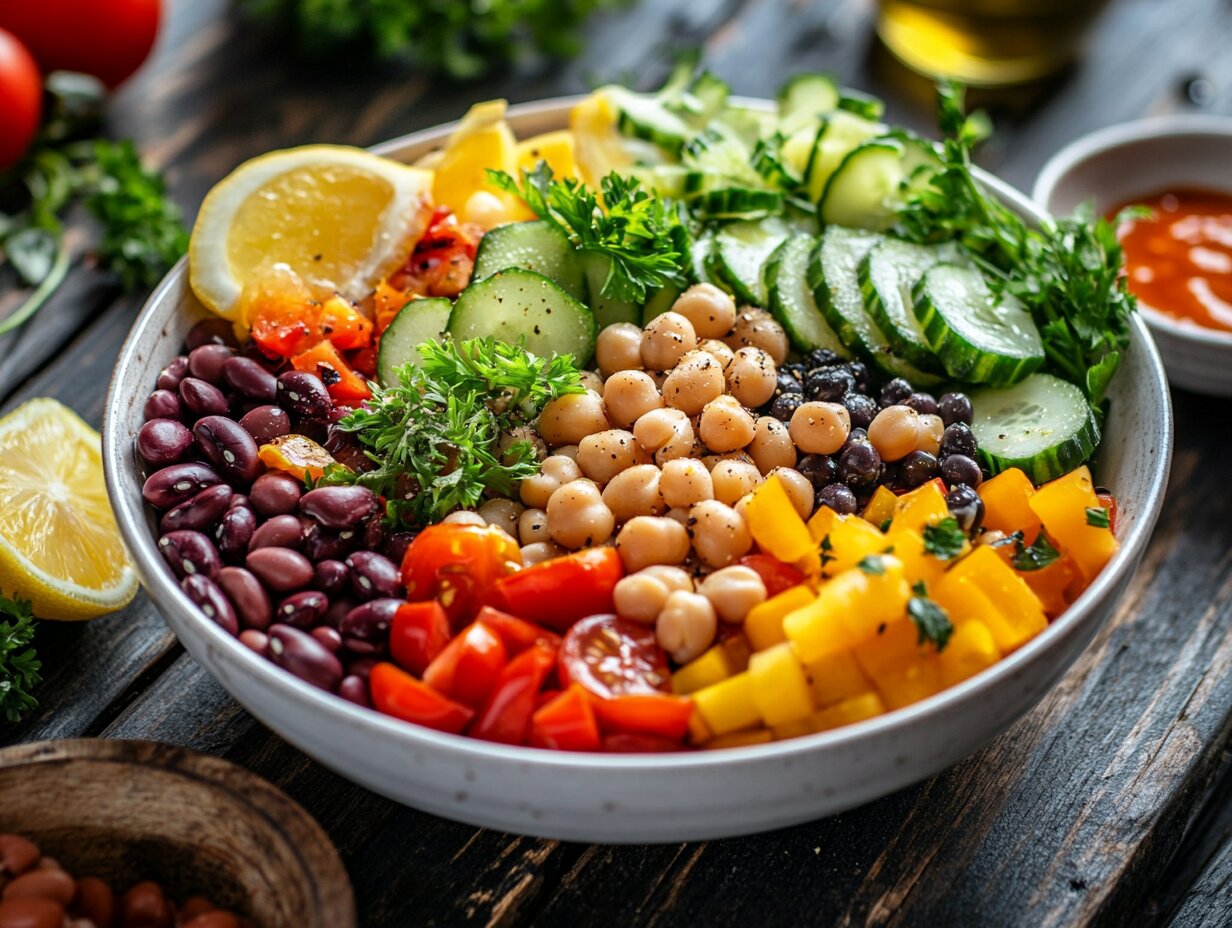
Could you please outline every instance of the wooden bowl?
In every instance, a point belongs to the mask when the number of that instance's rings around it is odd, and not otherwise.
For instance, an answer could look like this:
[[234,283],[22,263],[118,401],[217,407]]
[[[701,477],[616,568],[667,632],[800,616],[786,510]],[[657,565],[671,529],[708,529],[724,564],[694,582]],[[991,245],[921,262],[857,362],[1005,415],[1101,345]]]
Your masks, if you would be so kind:
[[158,881],[176,902],[198,894],[253,920],[260,928],[356,928],[356,917],[351,884],[335,849],[317,823],[286,795],[261,778],[229,762],[183,748],[151,742],[83,739],[40,742],[0,749],[0,833],[18,833],[30,839],[77,877],[99,876],[118,893],[144,878]]

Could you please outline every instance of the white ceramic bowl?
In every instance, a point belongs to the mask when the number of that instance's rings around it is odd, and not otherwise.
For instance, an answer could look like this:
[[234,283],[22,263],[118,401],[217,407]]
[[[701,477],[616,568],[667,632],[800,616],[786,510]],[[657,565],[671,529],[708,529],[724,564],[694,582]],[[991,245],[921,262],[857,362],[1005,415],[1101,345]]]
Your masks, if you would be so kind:
[[[1046,162],[1034,186],[1033,199],[1047,214],[1067,215],[1084,202],[1091,202],[1099,215],[1140,196],[1148,196],[1171,188],[1196,187],[1232,193],[1232,118],[1208,115],[1172,115],[1143,119],[1096,131],[1069,144]],[[1232,334],[1183,322],[1140,301],[1142,314],[1153,333],[1172,385],[1216,396],[1232,396]]]
[[[103,432],[107,484],[118,522],[151,598],[190,653],[242,704],[272,730],[333,770],[385,796],[446,817],[508,831],[590,842],[650,842],[716,838],[777,828],[847,809],[934,774],[986,744],[1032,707],[1069,667],[1114,608],[1142,556],[1162,502],[1171,455],[1172,417],[1160,358],[1141,322],[1133,322],[1131,346],[1111,389],[1112,408],[1098,476],[1119,493],[1121,551],[1067,613],[1026,646],[978,676],[918,704],[854,726],[780,743],[722,751],[658,755],[575,754],[502,746],[427,730],[362,709],[304,683],[251,652],[205,617],[185,596],[156,551],[155,520],[141,499],[142,468],[134,449],[143,404],[161,367],[176,353],[189,327],[204,314],[189,291],[185,265],[178,264],[146,303],[123,348],[110,389]],[[510,121],[520,137],[563,126],[573,99],[559,99],[511,108]],[[443,126],[390,142],[376,150],[392,157],[411,161],[444,141],[453,126]],[[1024,196],[989,176],[980,179],[1015,209],[1037,220],[1041,216]]]

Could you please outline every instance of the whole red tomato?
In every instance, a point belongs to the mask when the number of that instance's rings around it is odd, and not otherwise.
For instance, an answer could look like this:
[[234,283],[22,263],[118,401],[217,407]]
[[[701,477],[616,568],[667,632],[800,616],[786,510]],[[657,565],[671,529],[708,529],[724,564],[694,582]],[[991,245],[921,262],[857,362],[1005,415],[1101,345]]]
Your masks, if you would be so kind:
[[29,146],[37,131],[42,111],[42,83],[38,67],[27,49],[16,37],[0,28],[0,128],[0,171],[7,169],[19,160]]
[[147,57],[154,42],[160,18],[160,0],[4,0],[0,5],[0,28],[8,29],[26,45],[44,71],[63,70],[79,71],[96,76],[110,87],[115,87],[133,73]]

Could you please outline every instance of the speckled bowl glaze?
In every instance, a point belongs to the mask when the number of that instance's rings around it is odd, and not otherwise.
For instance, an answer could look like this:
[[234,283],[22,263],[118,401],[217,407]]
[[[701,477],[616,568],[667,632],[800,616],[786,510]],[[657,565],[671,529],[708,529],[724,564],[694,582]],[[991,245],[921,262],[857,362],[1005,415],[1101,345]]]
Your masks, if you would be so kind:
[[[1083,136],[1062,149],[1045,164],[1034,186],[1033,199],[1046,213],[1066,215],[1088,200],[1101,215],[1136,197],[1150,195],[1170,188],[1197,187],[1232,193],[1232,118],[1208,115],[1174,115],[1149,118],[1114,126]],[[1184,322],[1142,302],[1142,314],[1155,339],[1172,385],[1215,396],[1232,396],[1232,334]]]
[[[782,827],[851,808],[936,773],[986,744],[1037,703],[1077,657],[1112,611],[1137,567],[1162,504],[1172,445],[1172,418],[1162,365],[1143,323],[1133,322],[1131,346],[1110,391],[1112,407],[1097,477],[1120,495],[1120,552],[1070,610],[1033,641],[980,675],[918,704],[847,728],[774,744],[720,751],[655,755],[573,754],[503,746],[435,732],[366,711],[302,682],[252,653],[199,612],[165,568],[156,549],[154,519],[141,502],[142,471],[134,446],[144,403],[160,368],[175,354],[187,330],[203,313],[189,290],[183,262],[170,272],[142,310],[122,350],[110,389],[103,432],[107,485],[121,529],[151,598],[185,646],[233,696],[266,725],[328,767],[387,797],[448,818],[508,831],[588,842],[669,842],[730,836]],[[563,127],[574,99],[564,98],[512,107],[509,118],[519,137]],[[375,149],[381,154],[411,162],[444,142],[453,127],[448,125],[396,139]],[[980,179],[1015,209],[1037,221],[1041,215],[1026,197],[988,175]]]

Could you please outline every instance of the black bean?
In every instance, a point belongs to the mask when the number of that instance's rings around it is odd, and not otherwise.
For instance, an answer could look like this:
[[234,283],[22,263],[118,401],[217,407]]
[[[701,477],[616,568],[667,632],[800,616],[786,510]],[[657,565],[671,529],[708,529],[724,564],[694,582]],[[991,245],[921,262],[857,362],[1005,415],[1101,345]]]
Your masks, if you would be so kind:
[[244,564],[268,589],[279,592],[289,592],[301,589],[309,585],[313,578],[313,565],[303,554],[288,548],[268,547],[249,551]]
[[314,566],[313,587],[330,596],[335,596],[349,588],[349,570],[342,561],[328,559],[317,562]]
[[922,392],[914,392],[903,401],[903,404],[912,408],[922,415],[935,415],[938,411],[938,405],[936,399],[930,394]]
[[223,373],[224,364],[235,355],[234,349],[228,346],[219,344],[207,344],[192,350],[188,356],[189,370],[192,376],[218,386],[224,386]]
[[257,477],[262,467],[256,443],[250,434],[235,421],[222,415],[206,415],[194,424],[192,431],[199,448],[216,469],[234,483],[247,485]]
[[976,490],[969,486],[960,484],[952,487],[946,497],[947,507],[965,532],[970,533],[978,529],[982,523],[984,515],[984,504]]
[[311,419],[323,419],[332,408],[332,401],[322,379],[310,373],[294,370],[285,372],[277,377],[277,389],[278,405],[300,417]]
[[847,365],[856,383],[856,390],[860,393],[865,394],[869,393],[872,384],[870,372],[866,364],[861,361],[852,361]]
[[401,578],[399,569],[392,561],[380,554],[370,551],[358,551],[347,557],[345,563],[350,573],[352,589],[359,598],[393,597],[401,594]]
[[769,415],[783,422],[789,422],[796,409],[804,403],[804,396],[799,393],[784,393],[774,398],[769,407]]
[[262,405],[254,408],[243,414],[239,421],[240,426],[251,435],[258,445],[269,443],[275,438],[290,434],[292,427],[290,418],[287,412],[278,406],[272,405]]
[[228,484],[223,483],[208,487],[186,501],[166,512],[160,521],[160,530],[163,534],[181,530],[191,530],[207,533],[214,528],[230,505],[234,492]]
[[901,461],[895,461],[893,462],[883,462],[880,481],[889,488],[902,488],[901,475]]
[[377,598],[361,604],[350,611],[343,619],[338,629],[344,639],[357,639],[367,642],[384,642],[388,640],[389,630],[395,615],[405,601],[398,598]]
[[158,549],[176,577],[181,580],[190,575],[197,574],[212,578],[222,566],[220,557],[216,547],[207,536],[200,532],[187,530],[169,532],[159,538]]
[[959,422],[970,426],[973,420],[973,409],[970,399],[966,394],[958,392],[948,392],[942,395],[938,404],[939,414],[946,426]]
[[158,389],[151,393],[143,406],[143,416],[145,420],[164,419],[181,420],[184,416],[184,408],[177,393],[164,389]]
[[845,395],[842,399],[842,403],[848,411],[852,428],[866,429],[875,417],[878,411],[877,403],[873,398],[862,393],[852,392]]
[[229,388],[250,399],[266,404],[274,403],[277,395],[277,378],[254,359],[236,355],[226,360],[222,367],[222,379]]
[[201,574],[192,574],[183,578],[180,585],[190,599],[200,608],[203,613],[229,634],[236,635],[239,629],[236,613],[229,599],[214,581]]
[[908,488],[913,488],[921,485],[937,475],[938,465],[937,458],[930,453],[922,450],[914,450],[907,455],[899,462],[900,468],[900,480],[902,485]]
[[175,391],[184,377],[188,375],[189,367],[188,358],[184,356],[177,356],[170,361],[160,372],[157,376],[155,386],[160,390]]
[[855,495],[850,488],[841,483],[833,483],[819,490],[817,501],[819,506],[827,506],[840,515],[853,515],[857,510],[857,503]]
[[337,689],[343,675],[343,668],[337,657],[308,633],[285,625],[276,624],[269,628],[268,656],[272,662],[309,683],[331,692]]
[[957,454],[951,454],[943,459],[941,463],[941,474],[948,486],[963,484],[977,488],[982,481],[983,477],[980,467],[974,459],[965,455]]
[[219,570],[215,580],[228,597],[234,608],[241,624],[246,628],[264,631],[272,622],[272,609],[269,597],[259,580],[249,571],[243,567],[227,566]]
[[137,445],[141,457],[149,464],[156,467],[162,467],[176,462],[182,459],[192,447],[193,437],[189,429],[176,419],[156,418],[146,422],[138,432]]
[[855,389],[855,379],[844,365],[810,370],[805,379],[805,395],[810,400],[833,402],[840,400],[843,396]]
[[375,494],[365,486],[333,486],[319,487],[304,494],[299,501],[299,510],[325,528],[336,530],[353,529],[378,511],[380,504]]
[[834,351],[827,349],[813,349],[807,353],[807,359],[809,367],[813,368],[822,367],[839,363],[841,359]]
[[224,319],[213,317],[209,317],[198,322],[189,331],[186,337],[186,349],[190,352],[200,346],[209,344],[226,345],[234,348],[238,345],[232,325]]
[[224,513],[214,534],[219,549],[225,561],[230,564],[239,564],[243,562],[247,554],[250,542],[257,527],[257,517],[249,505],[231,507]]
[[198,378],[187,377],[179,384],[178,393],[186,414],[194,420],[206,415],[225,415],[229,410],[228,403],[224,394],[217,387]]
[[270,517],[292,513],[296,511],[303,493],[302,483],[291,475],[281,471],[269,471],[259,476],[253,483],[249,491],[249,498],[254,509],[263,516]]
[[857,427],[853,427],[849,433],[844,445],[844,450],[854,444],[869,444],[869,439],[866,429]]
[[314,590],[306,590],[291,595],[282,600],[275,609],[274,617],[277,622],[306,630],[310,629],[321,621],[329,607],[330,601],[324,593]]
[[304,530],[299,518],[292,514],[283,514],[271,518],[257,527],[249,543],[249,551],[270,547],[282,547],[300,550],[303,545]]
[[776,387],[775,392],[776,396],[786,394],[803,394],[803,385],[800,379],[789,372],[780,369],[777,375]]
[[962,455],[972,459],[977,451],[977,441],[969,426],[961,422],[957,422],[947,426],[944,430],[940,445],[940,452],[943,456],[952,455]]
[[881,457],[872,444],[865,441],[850,444],[841,454],[839,462],[839,475],[843,483],[854,490],[872,485],[877,481],[881,471]]
[[810,454],[803,457],[796,468],[801,474],[810,480],[816,490],[820,490],[838,479],[838,464],[831,455]]
[[142,494],[145,500],[158,509],[167,510],[178,506],[206,488],[223,482],[219,474],[206,464],[198,462],[185,462],[164,467],[152,474],[143,484]]
[[903,403],[914,392],[910,384],[904,378],[894,378],[886,383],[881,389],[880,398],[881,405],[884,407]]

